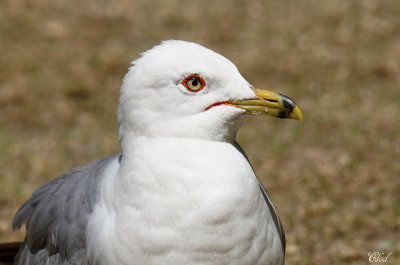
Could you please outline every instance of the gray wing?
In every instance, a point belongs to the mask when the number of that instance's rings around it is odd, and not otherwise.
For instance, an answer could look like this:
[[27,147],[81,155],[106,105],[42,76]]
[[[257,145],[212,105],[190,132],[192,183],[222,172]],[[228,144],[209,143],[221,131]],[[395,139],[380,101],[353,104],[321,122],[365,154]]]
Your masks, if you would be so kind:
[[[281,240],[283,251],[285,254],[286,246],[286,242],[284,230],[281,222],[276,210],[273,205],[269,196],[264,187],[258,178],[257,179],[258,183],[263,196],[267,205],[269,209],[274,222],[279,235]],[[244,151],[241,147],[237,142],[234,142],[234,145],[241,154],[246,158],[250,165],[252,165],[251,164],[247,156]]]
[[119,154],[100,160],[69,170],[64,174],[42,186],[35,190],[31,198],[23,204],[14,217],[13,226],[14,230],[19,229],[23,223],[26,223],[26,238],[16,258],[15,264],[90,264],[86,254],[86,247],[85,236],[87,223],[92,212],[95,204],[98,200],[99,193],[98,186],[100,174],[111,161],[121,155]]

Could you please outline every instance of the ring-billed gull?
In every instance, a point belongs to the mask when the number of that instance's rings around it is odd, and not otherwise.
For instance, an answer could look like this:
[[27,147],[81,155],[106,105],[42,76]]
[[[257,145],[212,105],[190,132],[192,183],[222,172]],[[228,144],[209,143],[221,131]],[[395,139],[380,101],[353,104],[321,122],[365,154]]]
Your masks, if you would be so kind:
[[18,229],[26,222],[27,233],[25,241],[18,254],[16,264],[241,264],[284,264],[285,238],[279,218],[265,190],[257,178],[245,154],[235,140],[236,134],[243,118],[257,114],[265,114],[281,118],[303,119],[301,109],[286,96],[265,90],[256,89],[243,78],[233,63],[224,57],[198,44],[182,41],[170,40],[152,48],[135,61],[123,80],[118,113],[118,129],[121,146],[121,153],[68,171],[63,175],[37,189],[32,196],[18,211],[14,219],[13,228]]

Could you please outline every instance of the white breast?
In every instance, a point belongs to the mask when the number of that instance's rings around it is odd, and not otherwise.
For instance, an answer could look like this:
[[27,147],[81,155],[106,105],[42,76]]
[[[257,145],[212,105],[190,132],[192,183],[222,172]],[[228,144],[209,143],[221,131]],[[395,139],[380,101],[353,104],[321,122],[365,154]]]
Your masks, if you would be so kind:
[[229,143],[182,139],[151,139],[141,138],[134,142],[131,153],[124,153],[123,159],[119,167],[115,164],[109,169],[101,188],[102,192],[100,202],[97,206],[89,222],[88,245],[93,255],[99,257],[98,264],[183,264],[281,264],[283,259],[280,240],[267,206],[261,193],[254,173],[245,158]]

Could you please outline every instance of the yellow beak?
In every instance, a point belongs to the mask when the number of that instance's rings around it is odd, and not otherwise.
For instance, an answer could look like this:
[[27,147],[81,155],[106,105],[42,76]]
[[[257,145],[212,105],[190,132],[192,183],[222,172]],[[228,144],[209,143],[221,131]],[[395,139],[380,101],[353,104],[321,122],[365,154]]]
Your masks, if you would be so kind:
[[303,121],[303,115],[301,109],[297,106],[293,100],[286,96],[281,94],[266,90],[254,89],[255,93],[257,97],[253,99],[235,100],[231,100],[226,103],[246,110],[250,114],[264,114],[279,118],[297,119],[298,120]]

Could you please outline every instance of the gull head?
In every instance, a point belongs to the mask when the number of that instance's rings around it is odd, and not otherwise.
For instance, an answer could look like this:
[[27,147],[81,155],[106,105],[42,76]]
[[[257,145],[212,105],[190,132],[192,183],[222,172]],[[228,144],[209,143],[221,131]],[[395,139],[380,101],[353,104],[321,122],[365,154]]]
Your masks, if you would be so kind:
[[234,141],[237,132],[244,117],[256,114],[265,114],[280,118],[303,119],[301,111],[294,101],[283,95],[266,90],[256,89],[245,80],[231,61],[217,53],[196,43],[174,40],[168,40],[143,53],[141,57],[135,60],[123,80],[118,113],[119,135],[121,140],[128,136],[137,137],[143,136],[154,137],[180,137],[222,141]]

